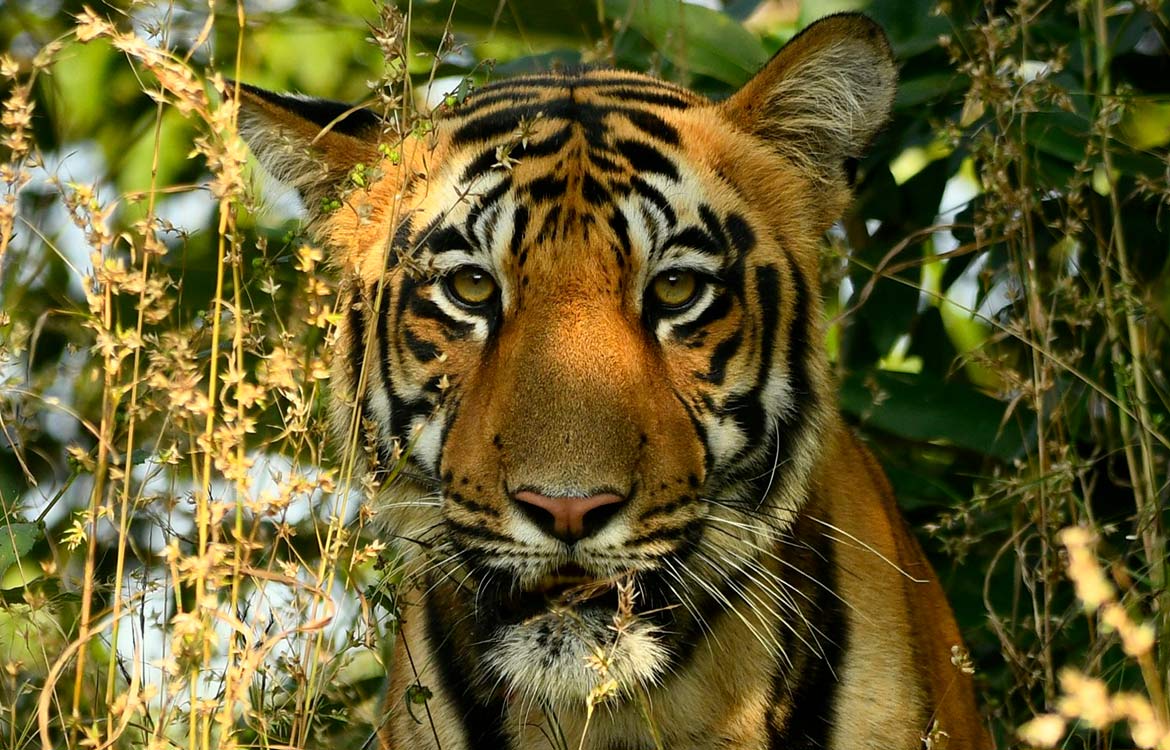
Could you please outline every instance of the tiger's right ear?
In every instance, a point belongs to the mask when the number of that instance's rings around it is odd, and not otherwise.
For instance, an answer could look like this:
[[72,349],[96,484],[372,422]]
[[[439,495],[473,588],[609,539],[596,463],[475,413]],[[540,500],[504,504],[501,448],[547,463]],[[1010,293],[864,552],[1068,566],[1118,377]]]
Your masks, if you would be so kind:
[[239,129],[241,135],[261,164],[273,177],[297,190],[310,217],[310,223],[322,217],[332,203],[348,185],[358,164],[376,166],[381,158],[378,148],[381,131],[381,120],[373,111],[343,103],[297,95],[279,94],[238,82],[228,81],[227,90],[229,97],[238,85],[239,93]]

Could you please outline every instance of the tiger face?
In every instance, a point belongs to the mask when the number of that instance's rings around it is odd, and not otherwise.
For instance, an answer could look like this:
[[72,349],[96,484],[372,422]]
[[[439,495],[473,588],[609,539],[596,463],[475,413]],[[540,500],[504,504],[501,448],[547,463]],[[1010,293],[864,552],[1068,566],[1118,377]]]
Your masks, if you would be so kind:
[[312,216],[315,230],[332,249],[343,280],[343,322],[334,361],[334,415],[342,434],[369,437],[377,469],[405,466],[381,494],[379,512],[414,562],[414,579],[436,637],[465,629],[463,661],[475,682],[549,705],[579,705],[606,679],[626,690],[660,682],[703,638],[712,610],[756,613],[794,606],[780,594],[771,601],[740,601],[726,582],[768,574],[776,542],[788,534],[803,504],[825,424],[835,418],[834,397],[819,334],[818,248],[821,236],[849,201],[849,167],[887,118],[896,74],[882,33],[863,17],[843,14],[814,25],[788,45],[740,92],[720,104],[647,76],[609,69],[527,76],[485,85],[441,116],[433,133],[377,148],[384,134],[368,112],[337,120],[344,107],[243,89],[243,129],[266,168],[300,189],[310,207],[337,193],[356,163],[376,164],[364,188],[347,191],[342,208]]

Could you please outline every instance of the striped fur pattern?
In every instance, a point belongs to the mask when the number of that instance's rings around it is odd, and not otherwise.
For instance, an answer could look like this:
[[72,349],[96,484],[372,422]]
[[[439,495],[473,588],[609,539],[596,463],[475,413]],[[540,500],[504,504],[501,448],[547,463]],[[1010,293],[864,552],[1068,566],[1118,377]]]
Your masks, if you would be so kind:
[[[959,635],[933,574],[900,519],[880,469],[840,422],[819,330],[818,247],[823,233],[848,205],[850,166],[886,120],[893,94],[895,70],[882,31],[862,16],[838,14],[809,27],[730,100],[718,104],[644,75],[608,70],[532,75],[486,85],[443,115],[433,133],[377,150],[382,135],[366,114],[344,119],[345,106],[243,89],[242,128],[264,166],[306,195],[315,232],[330,246],[343,280],[343,324],[335,358],[334,414],[341,433],[369,443],[374,469],[406,468],[380,494],[379,512],[410,563],[401,598],[409,603],[390,681],[381,745],[386,748],[798,748],[917,747],[936,721],[954,749],[984,746],[968,678],[948,662]],[[525,491],[553,498],[619,497],[585,516],[590,531],[575,539],[552,533],[545,517],[517,499]],[[357,162],[375,166],[362,188],[347,191],[346,177]],[[655,289],[687,283],[685,302],[666,304]],[[403,698],[414,685],[431,691],[427,704],[408,710]],[[341,209],[313,211],[321,196],[345,193]]]

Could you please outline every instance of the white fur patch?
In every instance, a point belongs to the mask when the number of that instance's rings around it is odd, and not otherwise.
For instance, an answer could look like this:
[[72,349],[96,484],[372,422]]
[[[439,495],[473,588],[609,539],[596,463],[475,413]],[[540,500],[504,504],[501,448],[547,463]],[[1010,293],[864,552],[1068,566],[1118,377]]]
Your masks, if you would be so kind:
[[655,684],[662,674],[669,655],[656,636],[655,628],[646,622],[636,622],[620,635],[615,632],[607,616],[595,610],[584,613],[554,610],[514,626],[497,630],[498,642],[489,652],[488,665],[512,694],[527,702],[543,703],[554,709],[582,708],[595,687],[610,679],[615,680],[623,694],[640,684]]

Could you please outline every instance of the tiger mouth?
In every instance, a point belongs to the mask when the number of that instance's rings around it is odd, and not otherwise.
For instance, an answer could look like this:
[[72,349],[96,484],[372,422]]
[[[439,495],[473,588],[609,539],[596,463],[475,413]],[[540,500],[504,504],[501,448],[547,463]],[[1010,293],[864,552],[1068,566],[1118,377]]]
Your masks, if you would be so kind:
[[577,564],[570,563],[558,567],[534,580],[517,582],[512,586],[493,580],[487,584],[488,588],[480,593],[480,601],[494,601],[494,618],[497,623],[517,625],[524,622],[549,616],[565,616],[576,617],[617,612],[618,597],[615,579],[598,577]]
[[532,596],[542,596],[551,604],[571,605],[591,600],[599,597],[606,591],[614,588],[614,581],[609,579],[600,579],[590,574],[582,566],[571,563],[559,567],[528,585],[521,587],[525,594]]

